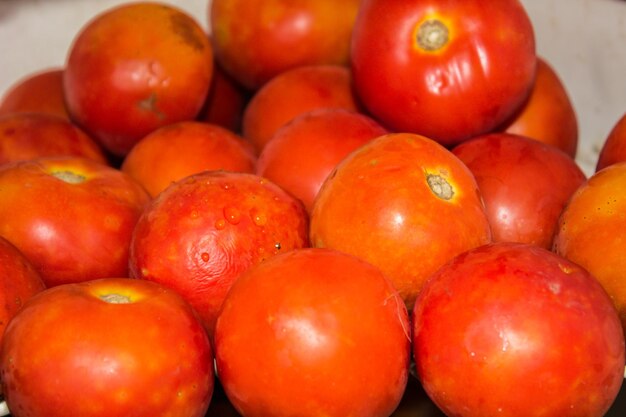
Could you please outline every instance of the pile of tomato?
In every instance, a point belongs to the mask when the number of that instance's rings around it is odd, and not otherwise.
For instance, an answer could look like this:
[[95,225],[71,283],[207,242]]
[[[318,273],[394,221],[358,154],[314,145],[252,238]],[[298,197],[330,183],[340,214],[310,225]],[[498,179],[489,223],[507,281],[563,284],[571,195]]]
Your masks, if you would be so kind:
[[[485,6],[482,0],[349,0],[343,1],[211,0],[205,17],[192,16],[172,4],[141,1],[121,4],[92,17],[75,36],[63,67],[42,69],[17,81],[0,100],[0,387],[8,413],[14,416],[274,416],[383,417],[397,415],[600,417],[608,413],[618,397],[625,372],[626,275],[626,115],[611,128],[592,175],[586,175],[576,163],[579,121],[565,86],[546,58],[537,56],[532,23],[518,0],[504,0]],[[209,33],[202,29],[199,18],[207,19]]]

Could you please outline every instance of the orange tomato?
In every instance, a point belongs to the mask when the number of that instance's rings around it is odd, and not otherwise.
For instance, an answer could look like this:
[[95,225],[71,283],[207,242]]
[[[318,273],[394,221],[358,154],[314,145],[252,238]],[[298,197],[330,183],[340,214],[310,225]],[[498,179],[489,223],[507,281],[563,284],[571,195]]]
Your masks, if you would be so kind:
[[544,143],[557,147],[573,158],[576,157],[578,142],[578,122],[575,110],[566,88],[556,71],[544,58],[538,57],[535,77],[530,96],[520,109],[500,130],[505,132],[529,137]]
[[463,162],[437,142],[421,135],[405,133],[393,133],[378,137],[353,152],[340,162],[321,187],[311,213],[310,238],[312,246],[336,249],[360,257],[378,267],[391,279],[410,310],[424,282],[434,271],[459,253],[491,241],[491,230],[475,178]]

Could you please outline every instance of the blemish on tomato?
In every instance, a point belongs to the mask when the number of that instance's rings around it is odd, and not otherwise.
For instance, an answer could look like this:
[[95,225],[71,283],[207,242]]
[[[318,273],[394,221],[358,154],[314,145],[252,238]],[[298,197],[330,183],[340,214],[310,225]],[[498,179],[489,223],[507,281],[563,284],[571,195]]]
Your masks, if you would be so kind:
[[200,39],[193,27],[189,19],[184,15],[176,13],[178,14],[173,14],[170,18],[171,23],[173,32],[177,34],[183,41],[185,43],[194,49],[200,51],[204,49],[205,45],[202,39]]
[[447,26],[437,19],[430,19],[422,22],[417,29],[416,38],[417,46],[422,50],[431,52],[439,50],[447,44],[449,39],[449,32]]
[[164,114],[158,110],[157,105],[157,96],[155,92],[151,92],[151,94],[146,98],[137,102],[137,106],[141,109],[147,111],[153,112],[159,119],[164,119]]
[[125,295],[114,293],[110,293],[108,294],[104,294],[99,296],[100,299],[105,302],[112,304],[124,304],[131,303],[132,301],[130,297]]
[[450,183],[443,177],[439,175],[433,174],[426,174],[426,180],[431,191],[439,198],[446,200],[451,200],[454,195],[454,189]]
[[87,178],[83,175],[77,174],[77,173],[65,170],[55,171],[49,173],[53,176],[58,179],[67,183],[74,184],[78,184],[84,182]]

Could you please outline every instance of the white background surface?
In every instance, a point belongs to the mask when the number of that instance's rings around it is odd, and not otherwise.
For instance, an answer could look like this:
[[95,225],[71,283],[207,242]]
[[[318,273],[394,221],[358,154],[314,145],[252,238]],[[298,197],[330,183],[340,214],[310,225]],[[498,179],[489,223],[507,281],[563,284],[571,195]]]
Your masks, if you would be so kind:
[[[626,110],[626,0],[522,0],[535,27],[538,51],[558,72],[570,94],[578,115],[580,132],[578,161],[587,174],[591,173],[595,165],[598,150],[612,126]],[[0,0],[0,96],[14,82],[28,73],[55,66],[62,66],[73,37],[87,21],[101,11],[128,0]],[[208,0],[165,0],[191,13],[203,27],[208,30]]]

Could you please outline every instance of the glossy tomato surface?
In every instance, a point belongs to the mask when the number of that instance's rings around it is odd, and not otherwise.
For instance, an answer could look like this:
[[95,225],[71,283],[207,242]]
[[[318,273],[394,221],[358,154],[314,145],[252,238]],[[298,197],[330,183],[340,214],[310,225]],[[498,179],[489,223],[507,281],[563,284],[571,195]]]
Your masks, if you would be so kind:
[[109,163],[108,156],[98,142],[77,125],[66,119],[52,114],[29,112],[0,115],[0,163],[13,162],[34,159],[40,157],[61,157],[65,156],[82,157],[106,164]]
[[112,276],[127,276],[129,249],[132,232],[141,213],[148,203],[150,198],[146,191],[129,176],[112,167],[88,159],[71,157],[49,157],[1,165],[0,171],[0,234],[14,244],[33,264],[48,287],[62,284]]
[[177,181],[165,189],[142,214],[133,232],[130,256],[131,276],[160,283],[176,290],[197,310],[211,334],[218,311],[227,292],[238,276],[250,267],[279,253],[308,246],[308,217],[302,203],[270,181],[252,174],[221,171],[205,171]]
[[209,3],[208,18],[216,59],[228,74],[249,90],[255,91],[272,78],[285,71],[296,67],[310,65],[348,65],[349,59],[350,39],[360,0],[303,0],[293,1],[271,0],[214,0]]
[[333,250],[307,248],[278,255],[250,269],[235,282],[225,301],[217,321],[215,340],[216,363],[218,375],[230,400],[242,415],[359,417],[389,416],[397,407],[407,384],[410,354],[410,327],[406,308],[391,282],[375,267],[355,257]]
[[172,183],[185,177],[208,170],[219,170],[254,173],[257,157],[251,144],[240,136],[228,129],[217,124],[194,121],[182,121],[159,128],[142,138],[125,157],[121,165],[120,169],[138,181],[154,197]]
[[420,135],[405,133],[394,133],[378,137],[351,153],[331,172],[319,191],[311,213],[310,236],[312,246],[331,248],[355,255],[379,267],[392,281],[410,309],[423,283],[437,268],[454,256],[464,251],[491,241],[491,233],[485,209],[474,176],[459,158],[438,143]]
[[527,100],[508,122],[504,124],[499,130],[509,133],[530,137],[541,142],[555,146],[563,151],[573,158],[577,156],[578,140],[578,117],[568,91],[556,70],[544,57],[538,57],[535,77],[530,95]]
[[614,163],[626,161],[626,112],[616,122],[615,124],[611,129],[601,148],[596,166],[596,172]]
[[277,131],[259,156],[256,167],[256,173],[271,180],[301,200],[309,213],[312,209],[314,200],[323,182],[339,162],[351,152],[375,138],[389,132],[377,122],[368,116],[361,113],[338,108],[325,108],[311,111],[298,116]]
[[425,390],[446,415],[469,417],[499,416],[508,417],[554,417],[573,416],[602,417],[615,400],[623,381],[624,365],[624,339],[618,315],[608,295],[593,276],[583,268],[545,249],[532,245],[512,243],[495,243],[465,252],[438,270],[424,286],[413,311],[413,347],[417,373]]
[[348,67],[333,65],[315,65],[295,68],[284,72],[271,79],[252,96],[244,111],[242,123],[242,134],[254,144],[256,150],[260,153],[278,129],[300,115],[316,109],[327,108],[341,108],[353,111],[359,111],[359,106],[353,91],[351,74]]
[[584,267],[599,280],[611,297],[619,312],[626,332],[626,256],[626,215],[626,161],[611,165],[595,173],[574,193],[561,215],[553,245],[553,250],[560,255]]
[[154,283],[126,278],[106,278],[75,284],[68,284],[48,289],[32,297],[7,328],[0,360],[0,374],[7,403],[13,416],[47,417],[164,416],[204,417],[211,400],[214,385],[213,356],[210,342],[196,313],[178,294]]
[[506,0],[489,3],[488,8],[482,0],[427,1],[385,0],[363,0],[354,27],[351,48],[351,62],[356,92],[368,110],[391,130],[421,134],[447,145],[455,144],[469,137],[489,132],[512,115],[522,104],[530,92],[534,77],[536,62],[534,32],[531,22],[522,5],[516,0]]
[[70,118],[65,102],[63,88],[63,68],[55,67],[51,67],[27,74],[14,82],[4,94],[0,100],[0,115],[9,113],[24,112],[34,112],[52,114],[63,118],[69,120]]
[[474,174],[483,198],[491,227],[493,240],[535,244],[547,249],[551,248],[559,216],[572,195],[587,178],[582,170],[570,156],[553,146],[522,136],[506,133],[494,133],[473,138],[453,147],[452,152],[463,161]]
[[194,18],[173,6],[152,2],[138,2],[112,7],[95,16],[82,27],[75,37],[68,51],[63,80],[65,97],[71,117],[95,137],[112,153],[123,157],[138,140],[156,128],[177,121],[195,119],[205,101],[211,82],[213,70],[213,57],[212,48],[205,32]]

